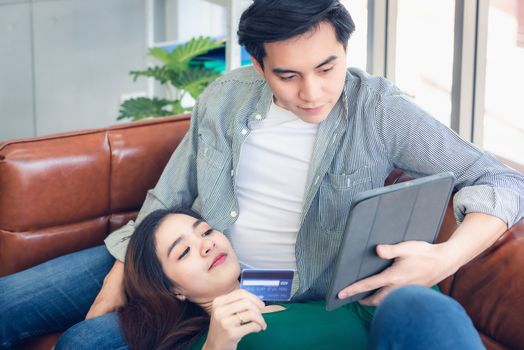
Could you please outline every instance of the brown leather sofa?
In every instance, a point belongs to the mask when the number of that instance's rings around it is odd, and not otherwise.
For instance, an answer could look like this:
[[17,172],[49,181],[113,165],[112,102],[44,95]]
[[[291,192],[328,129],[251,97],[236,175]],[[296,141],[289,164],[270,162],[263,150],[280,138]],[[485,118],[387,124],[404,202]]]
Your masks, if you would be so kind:
[[[8,275],[65,254],[100,244],[109,233],[136,216],[148,189],[154,186],[164,166],[189,127],[189,115],[185,115],[117,125],[113,127],[34,138],[0,142],[0,276]],[[524,220],[505,233],[493,247],[461,269],[454,275],[441,283],[442,290],[456,299],[466,308],[487,347],[491,349],[524,349],[524,264]],[[31,340],[23,347],[27,349],[51,349],[58,335],[51,335]],[[446,240],[456,226],[450,206],[438,240]],[[405,180],[408,176],[396,169],[386,180],[386,185]]]

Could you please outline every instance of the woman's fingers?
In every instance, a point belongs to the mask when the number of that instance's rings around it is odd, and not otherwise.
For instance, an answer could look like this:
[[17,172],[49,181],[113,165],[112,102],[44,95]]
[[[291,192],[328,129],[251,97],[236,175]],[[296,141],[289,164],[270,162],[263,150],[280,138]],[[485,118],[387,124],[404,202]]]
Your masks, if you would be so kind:
[[245,326],[250,323],[257,323],[263,331],[264,330],[268,327],[260,311],[250,309],[252,310],[247,310],[239,312],[234,313],[233,316],[237,318],[236,319],[235,321],[240,327]]
[[214,299],[213,304],[214,307],[219,307],[217,306],[225,305],[241,300],[246,299],[250,300],[261,309],[265,306],[264,302],[259,298],[255,295],[245,290],[241,289],[238,289],[234,291],[225,295],[220,296]]
[[213,312],[213,317],[218,320],[222,320],[225,326],[238,326],[238,325],[250,322],[257,322],[263,330],[267,327],[258,304],[254,304],[252,300],[245,299],[241,299],[226,305],[218,306]]
[[244,324],[238,328],[238,337],[241,338],[246,335],[252,333],[257,333],[264,329],[262,328],[261,328],[260,324],[256,322],[252,322]]

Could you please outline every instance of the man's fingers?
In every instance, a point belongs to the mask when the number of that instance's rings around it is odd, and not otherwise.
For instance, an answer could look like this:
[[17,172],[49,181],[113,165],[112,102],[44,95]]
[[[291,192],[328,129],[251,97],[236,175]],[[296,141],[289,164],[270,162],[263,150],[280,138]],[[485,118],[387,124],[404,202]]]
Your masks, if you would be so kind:
[[389,272],[387,268],[386,270],[380,273],[361,280],[354,283],[345,288],[341,291],[338,294],[339,299],[344,299],[360,293],[377,289],[386,286],[389,282]]
[[396,252],[395,246],[393,245],[384,244],[380,244],[376,246],[376,252],[379,257],[383,259],[392,259],[396,257],[397,257]]
[[377,255],[383,259],[392,259],[416,253],[420,253],[422,248],[429,247],[429,245],[427,242],[415,241],[407,241],[394,244],[380,244],[376,246],[376,251]]
[[387,295],[397,288],[399,287],[397,286],[390,286],[388,287],[384,287],[377,291],[372,295],[366,298],[360,300],[359,302],[361,305],[372,306],[378,306],[383,300]]

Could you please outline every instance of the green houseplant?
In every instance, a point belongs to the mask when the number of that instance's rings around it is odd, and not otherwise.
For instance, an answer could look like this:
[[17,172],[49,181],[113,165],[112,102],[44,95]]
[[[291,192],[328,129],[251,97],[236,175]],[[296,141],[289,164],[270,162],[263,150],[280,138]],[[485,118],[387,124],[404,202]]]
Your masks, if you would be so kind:
[[140,77],[152,77],[166,88],[166,98],[156,98],[140,97],[127,100],[121,104],[117,120],[130,119],[134,121],[152,117],[158,117],[183,113],[192,110],[192,106],[182,106],[182,100],[188,93],[195,101],[205,88],[221,74],[215,69],[209,67],[205,60],[195,60],[195,58],[212,50],[224,47],[223,42],[207,37],[201,36],[190,40],[183,44],[178,46],[170,52],[162,48],[151,48],[147,53],[162,64],[150,67],[145,70],[130,72],[135,81]]

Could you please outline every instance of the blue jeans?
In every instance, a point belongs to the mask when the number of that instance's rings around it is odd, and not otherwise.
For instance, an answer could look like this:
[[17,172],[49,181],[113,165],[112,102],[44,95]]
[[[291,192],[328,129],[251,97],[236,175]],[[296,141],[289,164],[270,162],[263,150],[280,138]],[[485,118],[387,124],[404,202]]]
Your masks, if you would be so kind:
[[117,314],[113,313],[85,321],[84,318],[98,293],[105,277],[114,263],[114,259],[103,245],[60,257],[12,275],[0,278],[0,349],[15,347],[22,341],[32,337],[49,333],[66,331],[59,340],[56,349],[113,349],[126,348],[118,323]]
[[396,290],[386,297],[375,313],[370,332],[369,345],[370,349],[384,350],[389,349],[432,350],[443,349],[459,349],[463,350],[476,349],[485,349],[480,338],[471,321],[462,307],[456,301],[449,297],[428,288],[417,286],[408,286]]

